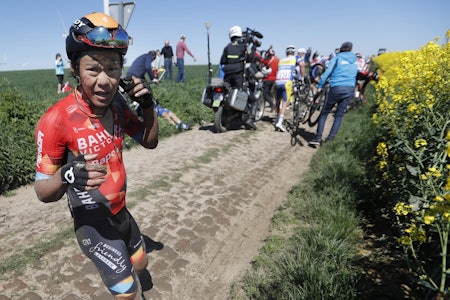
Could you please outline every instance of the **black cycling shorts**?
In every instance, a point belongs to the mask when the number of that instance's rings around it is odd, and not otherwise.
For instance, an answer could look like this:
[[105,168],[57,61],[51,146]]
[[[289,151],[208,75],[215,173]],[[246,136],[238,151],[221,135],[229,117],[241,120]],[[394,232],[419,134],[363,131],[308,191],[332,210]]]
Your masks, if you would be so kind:
[[135,221],[127,209],[123,208],[117,215],[112,216],[98,220],[75,220],[75,230],[77,239],[80,247],[86,256],[92,260],[101,276],[104,283],[113,295],[131,293],[137,291],[138,285],[137,281],[139,280],[134,271],[130,257],[140,250],[145,254],[145,245],[140,231]]

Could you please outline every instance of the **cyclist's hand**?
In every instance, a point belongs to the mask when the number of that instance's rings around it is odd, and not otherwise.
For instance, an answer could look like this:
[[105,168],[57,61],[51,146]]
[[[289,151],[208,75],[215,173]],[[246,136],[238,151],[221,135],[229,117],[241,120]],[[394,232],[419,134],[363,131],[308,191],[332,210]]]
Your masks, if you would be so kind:
[[81,154],[72,161],[61,167],[61,178],[62,182],[71,186],[81,191],[95,189],[99,187],[106,179],[105,177],[106,173],[106,167],[99,164],[95,164],[90,162],[97,158],[97,154],[91,154],[85,155]]
[[132,78],[126,78],[120,80],[120,85],[126,93],[130,96],[132,100],[138,102],[142,109],[152,108],[154,104],[154,99],[152,89],[147,81],[133,76]]
[[318,94],[322,93],[322,88],[318,88],[317,91],[317,93],[320,93]]

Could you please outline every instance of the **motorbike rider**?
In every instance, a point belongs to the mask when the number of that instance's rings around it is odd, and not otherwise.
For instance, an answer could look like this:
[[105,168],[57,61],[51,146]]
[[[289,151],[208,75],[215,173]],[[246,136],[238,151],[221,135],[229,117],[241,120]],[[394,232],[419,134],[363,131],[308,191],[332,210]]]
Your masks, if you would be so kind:
[[[256,47],[252,46],[251,50],[247,52],[247,41],[241,37],[243,37],[241,26],[234,26],[230,28],[229,33],[230,42],[224,49],[219,63],[223,66],[224,76],[224,81],[229,83],[233,88],[245,91],[249,91],[248,82],[246,76],[246,64],[254,62]],[[257,98],[250,92],[249,94],[247,107],[244,111],[243,118],[244,124],[251,129],[257,129],[254,123],[257,107]]]

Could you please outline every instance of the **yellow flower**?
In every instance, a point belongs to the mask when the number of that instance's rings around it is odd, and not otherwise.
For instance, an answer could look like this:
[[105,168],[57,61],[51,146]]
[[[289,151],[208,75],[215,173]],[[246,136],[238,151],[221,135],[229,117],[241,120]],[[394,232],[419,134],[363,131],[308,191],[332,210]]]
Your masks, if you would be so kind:
[[411,245],[412,241],[410,237],[408,236],[403,236],[397,239],[398,243],[405,245]]
[[399,202],[395,205],[394,210],[398,216],[405,216],[409,214],[412,210],[412,205],[404,203],[405,202]]
[[420,177],[421,180],[427,180],[427,176],[425,174],[421,174]]
[[424,215],[424,223],[428,225],[429,225],[435,221],[435,217],[430,215],[426,215],[425,217]]
[[[450,191],[450,177],[448,177],[446,181],[446,185],[444,187],[445,190]],[[443,196],[448,200],[450,199],[446,197],[450,197],[450,195],[446,194],[448,195]]]
[[416,139],[414,143],[415,147],[416,148],[426,147],[427,145],[427,141],[423,139],[418,139],[417,141]]
[[386,143],[382,142],[379,142],[376,148],[377,155],[382,156],[387,156],[388,154],[387,150],[387,146]]
[[434,167],[430,167],[429,169],[428,167],[428,173],[427,171],[426,175],[432,177],[437,177],[437,178],[442,176],[441,172],[436,168]]
[[444,212],[442,216],[443,221],[448,222],[450,221],[450,212]]
[[438,196],[435,196],[433,200],[437,202],[443,202],[444,200],[445,199],[441,196],[437,195]]

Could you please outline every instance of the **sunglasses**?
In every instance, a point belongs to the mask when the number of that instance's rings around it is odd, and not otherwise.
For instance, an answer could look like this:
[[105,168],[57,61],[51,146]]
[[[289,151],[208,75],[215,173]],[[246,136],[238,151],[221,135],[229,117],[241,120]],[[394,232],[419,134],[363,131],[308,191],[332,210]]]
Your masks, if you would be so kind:
[[97,27],[88,33],[83,36],[83,35],[78,36],[78,39],[89,45],[94,47],[109,48],[127,48],[129,44],[129,37],[126,31],[121,28],[116,29],[111,31],[104,27],[100,26],[101,27]]

